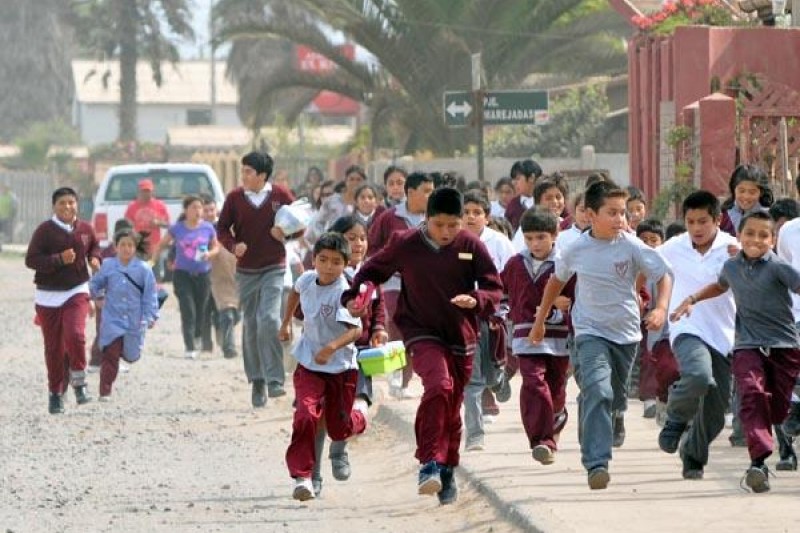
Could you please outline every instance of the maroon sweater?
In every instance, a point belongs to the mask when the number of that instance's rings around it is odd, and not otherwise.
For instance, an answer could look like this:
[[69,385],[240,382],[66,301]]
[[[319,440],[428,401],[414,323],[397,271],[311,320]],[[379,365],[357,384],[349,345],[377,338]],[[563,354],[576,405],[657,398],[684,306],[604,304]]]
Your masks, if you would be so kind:
[[217,234],[219,242],[232,253],[237,242],[244,242],[247,246],[247,250],[243,256],[237,259],[237,270],[244,273],[257,273],[284,266],[286,254],[284,244],[273,238],[270,233],[273,226],[276,212],[281,206],[292,203],[294,199],[290,191],[280,185],[273,184],[272,189],[265,201],[258,208],[252,204],[241,187],[232,190],[227,196],[222,208],[217,225]]
[[[437,248],[425,234],[425,227],[402,233],[393,239],[386,247],[368,260],[355,276],[352,288],[342,295],[343,304],[357,296],[360,285],[367,281],[382,285],[396,271],[402,273],[403,283],[394,320],[408,348],[416,342],[426,340],[441,341],[456,355],[470,355],[474,353],[478,332],[478,317],[490,317],[502,297],[502,285],[491,257],[479,238],[464,230],[460,231],[453,242],[444,247]],[[449,301],[458,294],[469,294],[478,301],[475,309],[460,309]]]
[[[35,270],[34,282],[39,289],[53,291],[68,291],[89,280],[88,259],[94,257],[101,260],[101,250],[93,229],[89,223],[78,220],[72,232],[66,231],[50,219],[37,227],[28,245],[25,261],[26,267]],[[75,250],[76,258],[72,264],[63,264],[60,253],[71,248]]]
[[518,195],[511,200],[505,210],[504,216],[512,226],[515,233],[518,228],[522,216],[526,210],[525,206],[521,203],[521,197]]
[[[530,323],[531,327],[515,329],[513,334],[515,338],[527,337],[535,319],[537,309],[541,303],[546,285],[554,271],[554,263],[546,260],[539,269],[534,280],[527,268],[522,254],[517,254],[508,261],[501,275],[502,282],[508,294],[510,311],[509,318],[514,325]],[[545,323],[545,337],[552,338],[566,338],[568,334],[569,319],[566,313],[564,322],[560,324]],[[573,275],[560,294],[574,300],[574,292],[575,278]]]
[[385,247],[389,242],[393,236],[407,231],[412,228],[409,225],[407,220],[396,215],[396,208],[394,206],[376,215],[369,227],[367,254],[369,258]]

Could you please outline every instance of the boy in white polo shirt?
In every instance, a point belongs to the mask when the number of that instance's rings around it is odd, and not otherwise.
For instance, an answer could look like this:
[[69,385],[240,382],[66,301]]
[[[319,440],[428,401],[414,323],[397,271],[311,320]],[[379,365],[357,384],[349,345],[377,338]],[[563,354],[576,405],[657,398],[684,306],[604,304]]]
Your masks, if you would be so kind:
[[[689,423],[693,421],[689,434],[680,451],[683,467],[682,476],[687,479],[701,479],[708,460],[710,444],[723,428],[730,395],[730,363],[728,355],[733,345],[735,309],[732,295],[728,294],[699,307],[686,319],[670,325],[669,331],[671,347],[680,367],[680,379],[670,388],[667,406],[667,420],[658,437],[659,448],[668,453],[673,453],[678,449],[680,440]],[[721,214],[719,200],[708,191],[695,191],[684,200],[682,208],[687,232],[668,241],[657,249],[670,264],[675,279],[669,308],[672,313],[683,300],[710,283],[716,282],[725,262],[730,256],[730,248],[737,245],[736,239],[719,229]]]

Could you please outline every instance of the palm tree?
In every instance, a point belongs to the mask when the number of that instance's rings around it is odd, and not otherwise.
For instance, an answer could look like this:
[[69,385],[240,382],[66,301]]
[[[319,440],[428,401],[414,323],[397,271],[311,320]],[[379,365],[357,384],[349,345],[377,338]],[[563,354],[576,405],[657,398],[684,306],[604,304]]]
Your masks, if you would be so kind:
[[[190,2],[186,0],[73,0],[73,20],[81,43],[88,49],[107,57],[118,57],[120,65],[119,141],[136,141],[137,108],[136,103],[136,65],[141,56],[149,61],[156,84],[160,85],[162,80],[161,65],[164,61],[177,62],[179,58],[178,51],[174,41],[175,37],[194,38],[194,33],[190,24]],[[161,20],[166,20],[166,28]]]
[[[426,147],[444,154],[464,145],[465,132],[446,128],[442,118],[442,91],[470,88],[470,55],[481,51],[488,88],[516,88],[530,72],[563,72],[579,75],[623,72],[627,66],[622,37],[628,30],[626,22],[599,0],[293,0],[221,0],[215,10],[221,38],[234,42],[227,69],[253,101],[248,118],[261,114],[277,92],[289,89],[331,90],[369,105],[373,135],[388,128],[396,134],[397,142],[408,150]],[[310,47],[337,64],[339,68],[325,76],[299,72],[290,60],[260,79],[242,78],[242,73],[258,68],[258,64],[241,62],[261,40],[278,38]],[[332,40],[332,28],[373,55],[378,64],[372,67],[346,57]]]
[[70,29],[64,20],[65,13],[63,2],[59,0],[44,0],[33,3],[28,0],[4,0],[0,5],[0,64],[2,68],[0,79],[0,140],[8,142],[34,122],[47,122],[55,119],[68,117],[71,88],[70,58],[72,35]]

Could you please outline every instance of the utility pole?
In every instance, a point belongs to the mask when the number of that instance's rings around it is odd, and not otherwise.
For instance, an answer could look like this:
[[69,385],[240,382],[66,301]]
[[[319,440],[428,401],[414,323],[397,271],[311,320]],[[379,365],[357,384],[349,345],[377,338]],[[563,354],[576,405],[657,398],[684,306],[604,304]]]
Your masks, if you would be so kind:
[[482,80],[482,72],[481,53],[476,53],[472,55],[472,86],[474,106],[476,111],[475,120],[475,126],[477,130],[477,176],[479,181],[484,182],[484,118],[483,114],[484,100],[484,94]]
[[209,0],[208,24],[210,55],[210,68],[211,72],[210,81],[210,124],[215,126],[217,122],[216,111],[217,92],[216,81],[216,50],[215,31],[213,15],[213,8],[214,0]]

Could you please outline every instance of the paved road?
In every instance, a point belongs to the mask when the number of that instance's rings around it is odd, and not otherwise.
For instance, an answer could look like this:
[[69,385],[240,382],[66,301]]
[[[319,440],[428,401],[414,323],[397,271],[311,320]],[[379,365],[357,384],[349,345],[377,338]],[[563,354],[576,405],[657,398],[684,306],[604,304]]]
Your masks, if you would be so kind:
[[[510,532],[518,530],[504,521],[476,490],[466,489],[457,505],[441,508],[435,499],[415,495],[416,470],[407,429],[400,437],[378,419],[366,435],[350,445],[354,474],[348,483],[333,481],[326,458],[323,498],[307,503],[294,502],[284,460],[291,427],[290,399],[273,400],[265,410],[253,411],[249,405],[249,392],[239,360],[223,360],[218,354],[195,361],[183,360],[176,303],[171,297],[163,319],[150,334],[145,357],[117,381],[113,404],[92,403],[79,408],[69,394],[64,416],[48,416],[46,384],[40,331],[32,325],[32,273],[24,268],[20,255],[1,254],[0,259],[0,356],[3,380],[0,389],[0,531],[117,532],[375,532]],[[98,377],[90,375],[90,387],[96,395]]]

